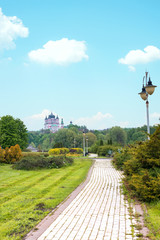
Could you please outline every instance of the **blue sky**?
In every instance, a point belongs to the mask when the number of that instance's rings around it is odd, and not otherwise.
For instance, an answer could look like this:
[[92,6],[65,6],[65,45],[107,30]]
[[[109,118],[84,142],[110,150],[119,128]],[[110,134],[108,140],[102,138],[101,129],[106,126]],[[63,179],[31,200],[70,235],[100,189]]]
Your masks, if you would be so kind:
[[145,71],[149,71],[153,84],[158,86],[153,95],[149,97],[150,107],[150,125],[159,123],[160,111],[160,87],[159,83],[160,75],[160,33],[159,29],[160,19],[160,1],[154,0],[129,1],[83,0],[76,1],[72,0],[29,0],[25,1],[17,0],[0,0],[0,6],[1,10],[0,19],[0,78],[1,86],[0,99],[1,105],[0,116],[9,115],[22,119],[29,130],[37,130],[43,128],[44,118],[51,111],[63,118],[66,125],[72,120],[75,124],[85,125],[90,129],[102,129],[114,126],[129,127],[143,126],[146,122],[146,114],[145,103],[138,94],[142,87],[142,81]]

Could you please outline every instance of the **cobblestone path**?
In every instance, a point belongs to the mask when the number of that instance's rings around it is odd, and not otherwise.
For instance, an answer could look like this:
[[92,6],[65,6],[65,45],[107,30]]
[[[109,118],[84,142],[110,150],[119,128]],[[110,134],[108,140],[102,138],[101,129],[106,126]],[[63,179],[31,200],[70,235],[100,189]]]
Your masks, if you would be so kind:
[[121,173],[113,168],[109,159],[97,159],[95,162],[92,174],[89,182],[84,188],[71,203],[59,216],[50,226],[38,239],[39,240],[85,240],[133,240],[138,239],[132,235],[135,235],[138,233],[133,227],[136,223],[134,219],[130,216],[129,211],[129,205],[121,193],[120,187],[121,177]]

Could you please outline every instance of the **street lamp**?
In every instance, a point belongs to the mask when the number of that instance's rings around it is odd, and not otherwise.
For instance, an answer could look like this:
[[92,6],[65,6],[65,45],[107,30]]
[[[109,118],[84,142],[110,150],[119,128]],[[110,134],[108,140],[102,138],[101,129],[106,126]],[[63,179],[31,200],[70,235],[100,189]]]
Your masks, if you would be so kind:
[[86,139],[86,151],[88,155],[88,136]]
[[[147,120],[147,133],[150,134],[149,119],[149,105],[148,96],[153,94],[154,91],[157,86],[153,85],[152,84],[150,77],[149,75],[149,81],[148,78],[148,72],[146,72],[144,78],[143,76],[143,80],[142,91],[139,93],[141,97],[145,102],[146,100],[146,104]],[[144,87],[144,81],[146,81],[146,85]],[[149,140],[149,135],[148,138]]]
[[85,156],[85,131],[83,129],[83,156]]

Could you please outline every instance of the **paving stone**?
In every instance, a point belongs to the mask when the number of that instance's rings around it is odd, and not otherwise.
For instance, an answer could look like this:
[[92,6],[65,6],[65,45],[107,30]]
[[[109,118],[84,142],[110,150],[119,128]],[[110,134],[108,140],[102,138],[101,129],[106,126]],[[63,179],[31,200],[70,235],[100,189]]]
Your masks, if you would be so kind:
[[[114,169],[109,159],[97,159],[95,162],[92,174],[89,182],[88,183],[71,203],[59,216],[51,225],[38,239],[39,240],[84,240],[136,240],[137,238],[131,235],[132,230],[131,225],[136,223],[135,219],[131,219],[128,208],[130,208],[129,204],[124,198],[121,192],[121,180],[123,176],[121,172]],[[136,213],[133,205],[133,212]]]

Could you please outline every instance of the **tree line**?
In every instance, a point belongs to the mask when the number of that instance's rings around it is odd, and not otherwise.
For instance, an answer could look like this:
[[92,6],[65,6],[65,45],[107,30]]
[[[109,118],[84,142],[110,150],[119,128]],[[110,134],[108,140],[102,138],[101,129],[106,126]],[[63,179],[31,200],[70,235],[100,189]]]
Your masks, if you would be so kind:
[[[57,132],[56,133],[52,133],[48,130],[32,131],[28,133],[29,138],[29,142],[32,146],[37,148],[41,151],[47,151],[51,148],[57,147],[76,148],[82,148],[83,146],[83,139],[84,135],[83,135],[85,132],[85,138],[88,139],[88,147],[92,149],[97,146],[108,145],[123,146],[129,144],[131,144],[137,141],[145,141],[147,138],[147,128],[146,126],[135,128],[122,128],[117,126],[109,129],[101,130],[89,130],[84,126],[73,125],[69,125],[67,128],[61,129]],[[155,132],[155,127],[151,127],[151,134]]]
[[[66,127],[68,128],[61,129],[55,133],[51,133],[50,130],[31,131],[27,131],[25,124],[20,119],[16,119],[9,115],[0,118],[0,146],[4,149],[7,147],[16,146],[14,145],[18,144],[22,150],[25,150],[28,145],[30,144],[34,147],[38,148],[39,151],[47,151],[52,148],[62,147],[71,148],[83,148],[83,141],[84,133],[87,140],[88,138],[88,147],[92,150],[98,146],[109,145],[118,146],[122,146],[133,143],[137,141],[145,141],[147,138],[147,128],[146,126],[135,128],[122,128],[117,126],[109,129],[101,130],[90,130],[85,126],[80,126],[71,124]],[[155,130],[155,127],[151,127],[151,134],[153,134]]]

